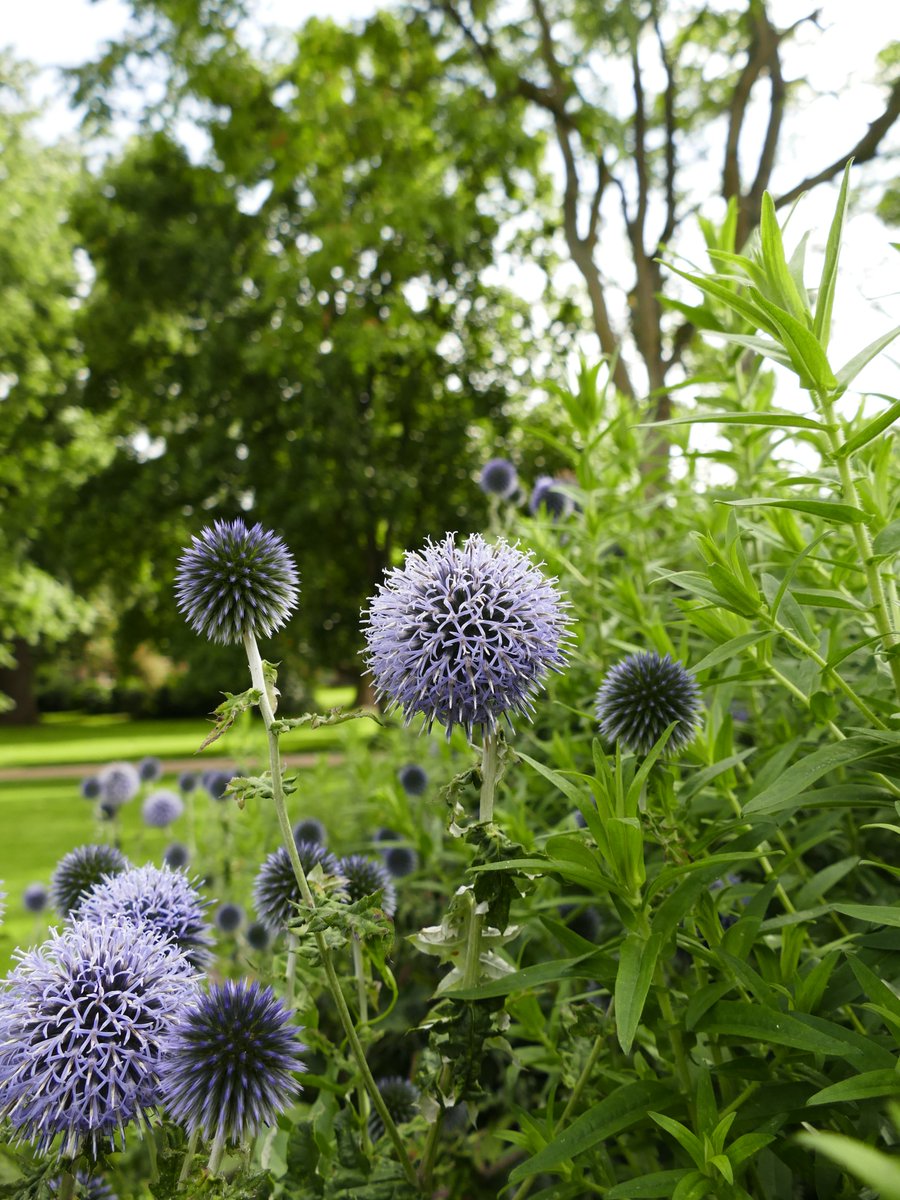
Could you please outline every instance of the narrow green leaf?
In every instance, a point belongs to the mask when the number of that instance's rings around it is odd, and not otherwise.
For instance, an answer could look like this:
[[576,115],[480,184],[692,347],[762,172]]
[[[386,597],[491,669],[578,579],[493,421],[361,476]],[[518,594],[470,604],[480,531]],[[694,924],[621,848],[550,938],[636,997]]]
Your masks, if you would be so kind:
[[770,339],[747,335],[735,334],[717,330],[713,330],[712,332],[728,343],[740,346],[764,357],[768,358],[789,369],[793,367],[791,359],[780,343]]
[[865,1072],[820,1090],[808,1099],[807,1104],[814,1105],[842,1103],[883,1096],[900,1095],[900,1074],[895,1070],[886,1069]]
[[[900,417],[900,400],[896,400],[883,412],[875,416],[869,421],[856,433],[842,444],[835,453],[837,457],[846,457],[855,452],[881,434]],[[879,398],[886,399],[894,399],[878,393]]]
[[666,1115],[649,1110],[648,1115],[663,1129],[676,1139],[683,1149],[693,1158],[695,1165],[702,1167],[705,1161],[703,1146],[699,1138],[688,1129],[680,1122]]
[[696,675],[722,662],[728,662],[750,647],[775,636],[773,631],[758,631],[747,634],[740,635],[727,641],[704,657],[701,661],[693,665],[691,669]]
[[533,1175],[551,1170],[645,1118],[649,1108],[659,1109],[667,1106],[675,1099],[671,1086],[657,1080],[624,1084],[582,1114],[536,1155],[514,1168],[510,1175],[510,1182],[517,1183]]
[[823,347],[827,347],[830,337],[831,320],[836,284],[844,221],[847,207],[850,164],[849,161],[844,172],[838,201],[827,241],[825,259],[817,297],[813,330]]
[[629,933],[622,944],[615,984],[614,1007],[618,1040],[623,1051],[629,1053],[635,1037],[649,990],[662,942],[658,934],[652,934],[646,939],[635,933]]
[[855,524],[866,523],[870,519],[867,513],[855,506],[839,502],[801,499],[772,499],[760,497],[731,501],[719,501],[734,508],[749,507],[770,507],[786,509],[815,515],[836,524]]
[[811,784],[833,770],[877,753],[878,746],[872,737],[851,737],[838,744],[822,747],[787,769],[776,781],[748,801],[743,808],[744,814],[768,815],[799,806],[794,802],[797,797],[806,794]]
[[789,270],[784,250],[782,235],[778,224],[773,199],[767,191],[763,196],[760,219],[760,238],[763,261],[767,271],[769,286],[777,292],[783,304],[795,318],[801,321],[805,318],[808,308],[804,303]]
[[859,864],[859,857],[853,856],[838,861],[829,865],[818,872],[802,886],[795,897],[795,903],[798,908],[805,908],[813,906],[819,900],[838,882]]
[[668,1200],[673,1194],[673,1188],[688,1174],[692,1173],[689,1168],[655,1172],[636,1179],[617,1184],[605,1193],[607,1200],[662,1200]]
[[723,302],[746,319],[755,328],[761,328],[774,337],[779,331],[765,311],[748,299],[728,282],[724,282],[717,277],[699,276],[684,271],[667,262],[667,267],[708,294]]
[[829,364],[825,352],[815,336],[808,327],[789,313],[768,301],[751,287],[750,294],[759,306],[763,308],[777,329],[777,335],[791,359],[792,364],[801,381],[801,385],[808,389],[816,388],[822,391],[830,391],[837,387],[837,382]]
[[[566,979],[591,979],[596,970],[596,954],[588,954],[578,957],[555,960],[534,965],[473,988],[461,988],[449,990],[444,994],[458,1000],[475,1000],[508,995],[517,992],[537,988]],[[591,963],[586,969],[584,963]]]
[[786,1046],[808,1052],[843,1058],[847,1056],[847,1045],[842,1036],[844,1031],[838,1026],[834,1026],[836,1037],[803,1023],[795,1014],[772,1011],[757,1004],[738,1001],[720,1001],[698,1026],[702,1032],[736,1037],[749,1041]]
[[871,924],[888,926],[900,928],[900,907],[885,905],[872,905],[837,903],[832,906],[834,910],[852,918]]
[[875,1190],[882,1200],[900,1200],[900,1163],[895,1159],[863,1143],[839,1134],[814,1132],[797,1134],[797,1140],[808,1149],[823,1154]]
[[900,1019],[900,997],[861,960],[857,955],[852,955],[847,958],[853,973],[868,999],[874,1003],[878,1004]]
[[786,412],[747,412],[745,413],[727,413],[694,415],[657,422],[644,422],[636,428],[657,428],[669,426],[704,424],[715,424],[745,426],[770,426],[780,428],[794,428],[809,429],[824,433],[828,427],[813,419]]
[[892,342],[900,333],[900,326],[898,326],[873,341],[836,373],[836,385],[842,390],[846,389],[867,364]]
[[883,558],[892,557],[900,552],[900,518],[890,523],[875,536],[873,543],[873,550],[876,557]]

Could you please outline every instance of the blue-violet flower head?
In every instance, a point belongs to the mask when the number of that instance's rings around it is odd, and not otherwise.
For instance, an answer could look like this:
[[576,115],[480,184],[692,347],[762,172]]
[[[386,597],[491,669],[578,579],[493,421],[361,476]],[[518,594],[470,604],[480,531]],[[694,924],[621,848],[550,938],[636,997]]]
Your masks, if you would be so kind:
[[414,872],[418,866],[418,855],[413,848],[403,845],[389,845],[382,853],[385,868],[393,878],[402,878]]
[[[297,908],[305,903],[295,876],[286,847],[282,846],[270,853],[262,864],[254,882],[253,896],[256,913],[273,935],[283,931],[297,915]],[[338,863],[336,857],[319,844],[301,842],[296,847],[304,872],[307,876],[317,865],[325,874],[338,875]]]
[[169,789],[160,789],[150,794],[143,803],[142,810],[143,821],[149,828],[165,828],[179,818],[184,813],[184,804],[179,794]]
[[22,898],[25,909],[31,913],[38,914],[44,911],[48,905],[49,897],[48,889],[43,883],[33,882],[24,889]]
[[219,931],[228,935],[234,934],[244,924],[245,916],[243,908],[234,902],[226,902],[219,906],[214,915],[214,922]]
[[95,1157],[100,1142],[121,1143],[124,1125],[159,1103],[158,1070],[160,1037],[196,990],[196,975],[180,953],[153,931],[116,918],[98,923],[82,920],[51,936],[40,949],[18,953],[19,962],[0,995],[0,1115],[8,1118],[20,1140],[35,1142],[40,1152],[46,1152],[57,1135],[62,1135],[61,1153],[70,1156],[88,1148]]
[[454,725],[462,725],[470,739],[476,727],[486,735],[494,733],[501,716],[509,723],[511,714],[531,715],[534,697],[549,670],[560,671],[566,663],[569,621],[564,600],[527,554],[503,541],[490,545],[478,534],[469,535],[462,548],[456,548],[451,533],[441,543],[428,542],[422,551],[408,553],[404,565],[389,572],[364,618],[367,660],[379,697],[402,709],[408,724],[416,713],[424,714],[427,729],[436,721],[446,727],[448,738]]
[[246,635],[267,637],[286,624],[298,601],[299,577],[293,558],[280,536],[256,523],[249,529],[239,517],[231,522],[220,520],[202,530],[180,556],[176,574],[176,595],[178,607],[195,631],[216,643],[240,644]]
[[51,878],[50,889],[50,899],[55,910],[62,918],[75,917],[80,905],[89,893],[109,877],[129,869],[130,864],[123,854],[115,847],[103,844],[89,844],[77,848],[67,853],[58,863]]
[[142,782],[152,782],[160,778],[162,771],[162,767],[161,760],[157,757],[149,756],[142,759],[138,764],[137,771]]
[[190,852],[187,846],[178,842],[173,842],[168,845],[163,852],[163,861],[167,866],[173,870],[180,870],[188,866],[190,862]]
[[108,804],[117,808],[131,800],[140,790],[141,780],[137,770],[132,764],[123,762],[111,764],[103,768],[99,774],[102,799]]
[[667,654],[662,656],[655,652],[638,652],[617,663],[609,672],[597,693],[596,712],[602,734],[613,741],[622,741],[629,750],[641,754],[647,754],[671,723],[676,722],[665,749],[667,755],[677,754],[693,740],[700,713],[700,689],[693,674]]
[[345,881],[347,900],[353,903],[376,893],[381,893],[381,909],[387,917],[392,918],[397,910],[396,891],[387,871],[379,862],[360,854],[353,854],[340,859],[338,865],[338,871]]
[[309,842],[327,846],[327,832],[322,822],[312,816],[299,820],[293,827],[293,835],[295,843]]
[[86,777],[81,781],[80,788],[81,796],[85,799],[90,800],[94,800],[101,796],[102,788],[101,782],[99,777],[95,775]]
[[212,961],[213,936],[205,917],[209,902],[204,900],[183,872],[149,864],[115,876],[93,889],[80,906],[79,916],[87,920],[97,921],[123,919],[153,930],[171,940],[192,966],[205,970]]
[[[418,1112],[419,1090],[411,1081],[399,1076],[380,1078],[377,1082],[378,1090],[390,1115],[396,1124],[402,1124],[413,1119]],[[368,1129],[371,1140],[375,1143],[384,1133],[384,1123],[377,1111],[373,1111],[369,1119]]]
[[409,796],[420,796],[424,794],[428,784],[428,776],[422,767],[417,764],[410,763],[403,766],[398,773],[398,778],[402,788]]
[[184,772],[179,776],[178,783],[179,788],[183,793],[187,794],[195,790],[197,786],[197,775],[193,772]]
[[529,509],[533,515],[538,515],[542,509],[553,521],[559,521],[571,515],[575,507],[572,497],[559,486],[559,482],[550,476],[539,476],[535,484],[529,502]]
[[254,1136],[262,1126],[270,1125],[292,1102],[301,1088],[295,1074],[303,1069],[298,1028],[291,1024],[292,1014],[268,987],[262,988],[258,982],[226,980],[185,1008],[165,1040],[164,1057],[160,1068],[161,1084],[166,1110],[192,1134],[197,1130],[207,1141],[218,1136],[233,1144]]
[[516,491],[518,484],[518,477],[515,466],[508,460],[503,458],[493,458],[485,463],[481,472],[479,482],[482,491],[489,495],[496,495],[503,499],[510,499]]
[[245,932],[245,937],[248,944],[253,950],[261,953],[268,950],[272,940],[272,936],[269,930],[263,922],[259,921],[255,921],[248,925]]

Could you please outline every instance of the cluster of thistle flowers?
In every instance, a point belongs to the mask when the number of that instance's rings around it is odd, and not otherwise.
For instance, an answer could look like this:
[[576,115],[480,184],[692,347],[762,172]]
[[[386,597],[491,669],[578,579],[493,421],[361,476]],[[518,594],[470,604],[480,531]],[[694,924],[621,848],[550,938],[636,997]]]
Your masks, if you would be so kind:
[[[196,881],[167,865],[134,867],[115,846],[100,844],[79,847],[62,857],[44,894],[65,924],[37,948],[16,951],[17,963],[0,991],[0,1117],[8,1119],[17,1141],[32,1143],[41,1153],[58,1155],[62,1172],[82,1155],[90,1163],[103,1150],[124,1145],[125,1128],[163,1110],[189,1134],[212,1142],[211,1162],[220,1159],[226,1144],[243,1144],[286,1109],[298,1095],[302,1045],[291,1014],[270,988],[248,978],[204,987],[204,974],[213,962],[213,935]],[[100,1195],[109,1195],[95,1180],[89,1185]]]
[[530,493],[526,492],[520,481],[518,473],[513,463],[504,458],[494,458],[485,463],[479,477],[479,486],[487,496],[518,506],[527,499],[529,511],[535,516],[544,515],[555,521],[564,520],[575,512],[576,504],[571,492],[571,484],[566,480],[539,474],[532,487]]
[[179,775],[176,789],[159,786],[163,770],[161,760],[155,757],[145,757],[136,764],[121,762],[108,764],[95,774],[85,777],[80,786],[81,796],[96,804],[97,817],[102,821],[114,821],[123,806],[142,795],[143,799],[141,811],[144,824],[151,828],[167,829],[185,813],[185,799],[201,787],[211,799],[219,802],[223,797],[235,772],[224,770],[211,770],[198,775],[189,771]]

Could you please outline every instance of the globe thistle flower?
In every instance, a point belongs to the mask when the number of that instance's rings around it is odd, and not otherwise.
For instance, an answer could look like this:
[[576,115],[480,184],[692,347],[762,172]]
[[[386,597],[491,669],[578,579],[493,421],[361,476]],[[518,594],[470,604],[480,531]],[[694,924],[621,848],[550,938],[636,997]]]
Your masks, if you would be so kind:
[[92,890],[107,879],[129,869],[130,864],[123,854],[113,846],[98,844],[90,844],[79,847],[68,853],[59,861],[51,877],[50,890],[51,903],[58,914],[64,918],[75,916],[82,901]]
[[402,788],[409,796],[420,796],[424,794],[428,783],[428,776],[422,767],[417,764],[407,764],[398,771],[398,778]]
[[[76,1184],[75,1196],[82,1200],[118,1200],[108,1183],[100,1176],[91,1176],[82,1171],[78,1171],[75,1176]],[[47,1184],[51,1198],[60,1195],[62,1189],[63,1176],[57,1176],[50,1179]]]
[[345,881],[347,900],[353,903],[375,893],[381,893],[381,909],[387,917],[392,918],[397,910],[396,891],[385,868],[375,860],[359,854],[353,854],[339,860],[338,871]]
[[272,937],[264,922],[256,921],[249,924],[246,929],[245,936],[248,945],[254,950],[261,953],[268,950],[272,940]]
[[239,645],[246,634],[267,637],[286,624],[298,601],[299,578],[293,557],[279,536],[257,524],[248,529],[243,520],[239,518],[231,522],[218,521],[202,530],[180,557],[176,574],[176,595],[178,607],[194,630],[214,642]]
[[196,976],[184,958],[155,931],[116,918],[98,923],[79,920],[36,950],[18,953],[19,962],[0,997],[0,1117],[8,1118],[19,1139],[32,1142],[44,1154],[58,1135],[62,1136],[61,1154],[71,1157],[87,1148],[96,1157],[99,1143],[121,1144],[125,1125],[159,1103],[158,1070],[160,1038],[195,991]]
[[220,801],[224,799],[227,787],[234,775],[227,771],[211,771],[204,773],[202,778],[203,786],[213,800]]
[[179,776],[178,783],[179,788],[183,793],[188,794],[194,791],[197,786],[197,777],[195,773],[191,772],[184,772]]
[[291,1104],[301,1088],[295,1074],[303,1069],[298,1029],[291,1024],[292,1013],[275,995],[271,987],[261,988],[258,982],[228,980],[216,985],[183,1010],[165,1041],[160,1077],[164,1104],[170,1115],[192,1135],[198,1130],[203,1138],[220,1144],[242,1142],[255,1135],[262,1126],[270,1125]]
[[293,835],[296,845],[304,842],[318,844],[323,846],[327,845],[327,832],[323,823],[313,817],[308,817],[300,820],[293,827]]
[[[297,916],[297,907],[305,904],[286,848],[282,845],[267,857],[256,876],[253,889],[253,899],[257,915],[273,935],[282,931]],[[322,846],[314,843],[302,842],[296,847],[305,875],[309,874],[317,865],[327,874],[338,875],[338,863],[336,857]]]
[[700,712],[700,689],[693,674],[667,654],[663,657],[655,652],[639,652],[629,656],[611,668],[597,693],[596,712],[602,734],[613,741],[622,741],[630,751],[647,754],[671,722],[677,722],[664,749],[668,755],[678,754],[693,739]]
[[218,907],[214,916],[214,922],[219,931],[227,935],[232,935],[243,925],[245,918],[244,909],[239,905],[232,902],[226,902]]
[[401,841],[401,835],[396,832],[386,827],[381,827],[376,832],[373,839],[377,843],[392,842]]
[[542,509],[552,520],[557,521],[564,519],[571,515],[575,507],[574,502],[569,494],[558,486],[559,481],[550,476],[540,476],[535,483],[529,502],[529,509],[533,515],[538,515]]
[[139,761],[137,769],[141,782],[152,782],[160,778],[162,771],[162,764],[158,757],[148,756]]
[[36,914],[43,912],[48,904],[49,896],[47,887],[43,883],[35,882],[26,886],[22,897],[23,905],[27,911]]
[[480,474],[479,484],[483,492],[489,495],[495,495],[503,499],[510,499],[514,494],[518,486],[518,477],[515,466],[504,458],[494,458],[485,463]]
[[163,852],[163,861],[171,870],[181,870],[188,866],[190,859],[190,854],[188,847],[178,842],[173,842],[167,846]]
[[394,878],[402,878],[414,872],[418,866],[418,856],[415,850],[410,847],[402,845],[391,845],[382,854],[385,867],[389,874]]
[[94,889],[82,903],[79,914],[83,919],[99,922],[120,919],[148,928],[171,940],[190,963],[200,970],[206,969],[213,960],[211,930],[204,917],[210,902],[202,899],[183,872],[149,864],[115,876]]
[[165,828],[179,818],[184,813],[184,804],[181,798],[176,792],[166,789],[160,789],[150,794],[143,803],[142,810],[143,821],[150,828]]
[[88,776],[81,781],[80,788],[80,793],[83,798],[92,801],[96,799],[101,795],[102,789],[100,778],[97,776]]
[[111,764],[103,768],[99,775],[101,794],[103,801],[118,808],[132,799],[140,791],[141,780],[137,770],[132,764],[123,762]]
[[560,671],[566,662],[568,620],[565,602],[527,554],[502,541],[491,546],[478,534],[471,535],[460,550],[449,533],[441,543],[428,542],[423,552],[408,552],[404,566],[388,572],[364,619],[368,663],[379,697],[402,709],[408,724],[416,713],[423,714],[428,730],[435,721],[446,726],[448,738],[454,725],[462,725],[471,741],[474,728],[493,735],[501,716],[510,724],[510,714],[530,715],[533,698],[549,670]]
[[102,799],[97,806],[96,814],[99,820],[103,822],[107,822],[112,821],[118,817],[119,809],[116,805]]
[[[418,1112],[419,1089],[407,1079],[399,1076],[383,1077],[377,1081],[378,1090],[392,1119],[398,1125],[412,1120]],[[377,1111],[373,1111],[369,1117],[368,1130],[371,1140],[375,1143],[384,1133],[384,1123]]]

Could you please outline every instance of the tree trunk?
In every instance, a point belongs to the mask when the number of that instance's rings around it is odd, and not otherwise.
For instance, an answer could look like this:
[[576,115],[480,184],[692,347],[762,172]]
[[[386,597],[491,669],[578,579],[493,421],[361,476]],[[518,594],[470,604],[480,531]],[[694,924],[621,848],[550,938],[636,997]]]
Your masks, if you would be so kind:
[[0,712],[0,724],[13,725],[27,725],[37,723],[39,716],[34,691],[34,657],[32,649],[24,639],[15,638],[12,645],[12,652],[15,658],[15,665],[11,667],[0,667],[0,691],[13,701],[14,707],[8,711]]
[[374,682],[369,674],[364,674],[359,677],[354,702],[354,707],[361,708],[373,708],[377,707]]

